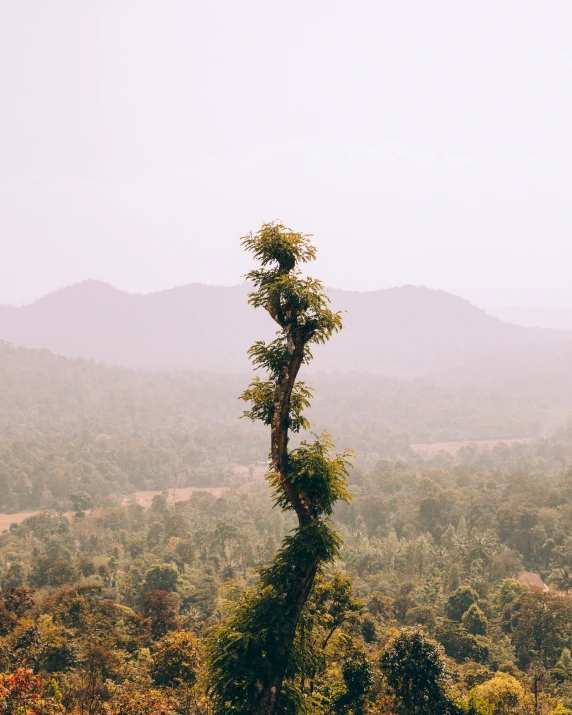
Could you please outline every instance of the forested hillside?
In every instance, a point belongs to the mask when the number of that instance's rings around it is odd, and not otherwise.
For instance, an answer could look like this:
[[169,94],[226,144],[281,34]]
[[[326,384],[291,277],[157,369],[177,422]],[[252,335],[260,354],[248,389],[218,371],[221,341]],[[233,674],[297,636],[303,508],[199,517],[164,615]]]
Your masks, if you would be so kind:
[[[267,460],[267,444],[261,429],[239,418],[243,409],[237,397],[247,377],[202,372],[152,373],[100,365],[92,361],[66,359],[44,351],[15,348],[3,343],[0,347],[0,511],[50,507],[69,508],[69,494],[84,484],[97,503],[113,493],[124,494],[134,490],[192,486],[222,486],[231,482],[235,464],[247,465]],[[530,437],[537,436],[552,413],[529,401],[489,389],[443,387],[428,379],[402,379],[355,373],[347,375],[314,375],[315,396],[309,416],[316,430],[329,429],[340,443],[354,446],[359,463],[370,464],[381,456],[408,456],[410,443]]]
[[[199,427],[236,427],[243,408],[237,398],[248,375],[230,375],[208,372],[149,373],[101,365],[91,361],[58,357],[45,350],[29,350],[0,343],[0,423],[3,435],[12,436],[38,430],[49,432],[86,430],[98,433],[120,430],[166,428],[193,430]],[[544,414],[533,401],[506,394],[501,388],[448,387],[430,379],[400,379],[355,372],[348,374],[314,374],[315,398],[309,415],[319,429],[326,427],[341,435],[358,432],[363,440],[374,440],[374,433],[395,432],[414,442],[425,442],[534,436],[541,427]],[[546,412],[555,403],[549,401]]]

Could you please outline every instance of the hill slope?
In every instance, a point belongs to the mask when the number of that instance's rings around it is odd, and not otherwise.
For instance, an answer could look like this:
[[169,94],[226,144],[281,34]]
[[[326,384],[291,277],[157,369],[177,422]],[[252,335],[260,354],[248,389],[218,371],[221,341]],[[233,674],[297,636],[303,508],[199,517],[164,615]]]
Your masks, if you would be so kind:
[[[233,465],[265,460],[269,450],[266,430],[239,417],[244,406],[236,399],[249,380],[248,374],[223,375],[204,372],[154,373],[101,365],[91,361],[59,357],[46,350],[16,348],[0,343],[0,511],[46,506],[67,508],[70,491],[86,488],[95,499],[136,489],[162,489],[167,487],[214,486],[232,482]],[[357,451],[359,465],[372,464],[380,458],[409,454],[409,443],[520,437],[538,435],[549,412],[519,395],[483,387],[446,387],[426,378],[405,379],[353,372],[349,374],[314,374],[309,382],[317,389],[309,415],[316,431],[330,429],[340,447],[351,446]]]
[[[136,433],[140,435],[157,430],[176,430],[195,434],[201,430],[233,430],[249,439],[263,430],[247,421],[239,419],[245,405],[237,399],[249,380],[248,373],[227,375],[203,372],[154,373],[101,365],[91,361],[59,357],[47,351],[16,348],[0,343],[0,437],[15,439],[28,435],[87,432],[94,434]],[[328,429],[349,443],[361,442],[360,452],[379,451],[388,434],[398,435],[399,446],[414,442],[519,437],[537,434],[541,415],[536,408],[516,396],[507,397],[501,391],[467,387],[444,387],[427,378],[403,379],[354,372],[350,374],[314,374],[309,381],[316,390],[309,416],[317,430]],[[225,444],[219,443],[216,451],[228,451]],[[263,459],[268,448],[264,440]]]
[[[106,363],[148,370],[210,370],[232,372],[248,369],[246,351],[255,339],[272,338],[273,326],[265,313],[247,305],[248,286],[223,287],[194,284],[147,295],[129,294],[97,281],[87,281],[51,294],[29,305],[21,307],[0,306],[0,339],[29,348],[46,348],[64,356],[92,358]],[[417,375],[480,361],[491,353],[527,345],[559,341],[568,338],[567,333],[509,325],[455,295],[421,287],[405,286],[371,292],[329,291],[335,308],[346,310],[344,329],[329,345],[315,349],[316,366],[324,370],[361,370],[390,375]]]

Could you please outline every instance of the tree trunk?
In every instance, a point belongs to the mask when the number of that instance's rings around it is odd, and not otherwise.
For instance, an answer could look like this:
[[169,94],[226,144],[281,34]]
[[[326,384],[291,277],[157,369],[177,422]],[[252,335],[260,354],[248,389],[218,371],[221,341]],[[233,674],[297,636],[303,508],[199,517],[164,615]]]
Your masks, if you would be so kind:
[[[309,509],[288,479],[287,470],[289,420],[291,397],[296,378],[303,361],[305,342],[300,335],[295,338],[288,332],[288,344],[290,359],[284,367],[275,393],[274,410],[271,425],[271,451],[273,466],[288,497],[298,517],[299,527],[312,522],[313,518]],[[282,687],[288,660],[288,656],[291,650],[302,611],[311,592],[319,565],[319,561],[313,561],[299,581],[286,596],[286,602],[294,607],[292,619],[289,630],[284,639],[281,662],[283,666],[263,692],[258,709],[255,711],[255,715],[274,715]]]

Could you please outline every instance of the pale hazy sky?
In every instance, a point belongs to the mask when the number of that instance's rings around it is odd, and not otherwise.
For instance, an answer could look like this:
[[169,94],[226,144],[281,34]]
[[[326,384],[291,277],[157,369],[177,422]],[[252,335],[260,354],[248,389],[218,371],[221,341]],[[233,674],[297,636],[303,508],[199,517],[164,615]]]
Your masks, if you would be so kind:
[[442,288],[486,305],[572,305],[572,2],[568,0],[449,0],[287,0],[0,0],[0,302],[22,302],[84,278],[97,278],[131,291],[156,290],[190,282],[234,284],[247,267],[236,238],[277,216],[296,229],[314,233],[321,255],[315,270],[331,286],[369,290],[408,283]]

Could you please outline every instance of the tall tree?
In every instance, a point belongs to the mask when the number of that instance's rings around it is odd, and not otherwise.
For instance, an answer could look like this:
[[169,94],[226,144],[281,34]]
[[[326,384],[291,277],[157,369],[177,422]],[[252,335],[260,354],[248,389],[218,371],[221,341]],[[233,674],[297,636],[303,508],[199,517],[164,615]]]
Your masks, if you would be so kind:
[[407,628],[396,634],[388,644],[380,659],[380,667],[389,688],[393,693],[395,701],[395,712],[401,715],[460,715],[462,710],[450,693],[447,670],[445,665],[443,649],[419,628]]
[[283,510],[295,512],[298,522],[296,529],[286,538],[270,564],[260,569],[257,587],[241,591],[234,589],[227,601],[226,617],[221,625],[212,630],[210,640],[210,679],[215,713],[268,715],[305,712],[304,697],[296,677],[303,659],[303,641],[297,638],[298,626],[318,573],[339,554],[340,540],[329,520],[336,502],[351,499],[346,487],[349,452],[335,453],[330,438],[326,433],[289,450],[289,434],[310,427],[302,412],[309,404],[311,389],[297,379],[300,368],[311,360],[310,345],[325,343],[342,325],[340,313],[333,312],[320,280],[302,276],[299,266],[315,259],[316,251],[308,235],[294,232],[279,223],[270,223],[242,239],[243,246],[259,261],[260,267],[246,275],[255,288],[248,298],[252,306],[265,309],[279,326],[276,339],[269,343],[256,342],[249,351],[254,367],[265,372],[265,378],[256,377],[241,397],[252,405],[245,415],[270,427],[270,470],[267,476],[275,501]]

